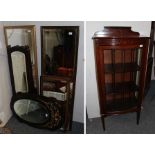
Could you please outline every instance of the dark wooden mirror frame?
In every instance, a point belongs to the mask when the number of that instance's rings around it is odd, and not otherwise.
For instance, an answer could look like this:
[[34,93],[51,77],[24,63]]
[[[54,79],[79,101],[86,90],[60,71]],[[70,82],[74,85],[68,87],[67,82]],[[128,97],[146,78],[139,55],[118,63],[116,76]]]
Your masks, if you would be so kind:
[[[68,122],[65,124],[69,124],[64,126],[67,126],[63,129],[66,130],[71,130],[72,128],[72,123],[73,113],[74,103],[75,91],[76,81],[77,65],[78,53],[79,37],[79,26],[41,26],[41,75],[44,76],[52,77],[52,75],[46,75],[45,72],[45,54],[43,42],[43,30],[46,29],[59,29],[74,30],[76,34],[74,49],[75,49],[74,63],[73,70],[73,74],[70,78],[72,79],[73,84],[72,97],[70,106],[68,110],[69,113],[70,111],[70,114]],[[40,87],[40,93],[42,93],[42,88],[41,84],[44,82],[41,80]]]
[[30,51],[28,46],[17,46],[11,47],[10,45],[8,46],[7,46],[8,62],[10,70],[10,78],[12,86],[12,91],[14,96],[17,93],[15,89],[15,85],[13,71],[12,61],[11,54],[14,52],[18,52],[16,51],[23,53],[25,56],[26,69],[27,75],[28,89],[28,93],[30,93],[35,94],[36,92],[35,88],[34,87],[34,83],[32,73],[32,68],[31,64]]
[[[50,98],[50,101],[48,98],[41,96],[33,94],[25,93],[18,93],[12,97],[10,105],[12,111],[14,115],[19,121],[27,124],[34,127],[43,129],[44,128],[52,130],[55,130],[61,128],[62,125],[64,120],[63,119],[63,112],[62,108],[57,100],[53,98]],[[35,123],[29,122],[19,117],[16,113],[14,109],[15,102],[22,99],[26,99],[35,101],[39,102],[42,107],[48,111],[49,117],[48,121],[44,122],[45,123]],[[52,116],[51,113],[54,113]],[[57,116],[53,118],[53,116]],[[51,103],[52,101],[52,105]]]
[[[15,111],[14,106],[16,101],[24,99],[33,100],[39,102],[42,107],[47,110],[48,114],[50,115],[50,111],[47,107],[46,105],[48,104],[43,99],[42,97],[31,94],[31,95],[27,93],[17,93],[16,95],[12,97],[10,106],[13,113],[16,117],[16,118],[22,122],[28,123],[28,124],[36,126],[38,125],[41,126],[45,124],[50,121],[50,119],[44,123],[32,123],[25,120],[18,116],[16,112]],[[50,118],[52,116],[48,117]]]
[[[63,112],[62,108],[59,103],[55,98],[48,98],[38,95],[37,92],[34,87],[33,80],[31,62],[30,55],[30,51],[28,46],[18,46],[10,47],[12,46],[7,46],[8,61],[10,73],[10,77],[12,88],[13,95],[12,96],[10,106],[12,111],[16,118],[22,122],[26,123],[29,125],[39,128],[47,128],[51,130],[53,130],[57,129],[61,127],[63,122]],[[17,115],[14,109],[14,105],[17,100],[21,100],[22,99],[27,99],[36,101],[43,105],[42,106],[42,107],[47,110],[50,115],[50,117],[49,121],[42,124],[40,124],[29,122],[25,120],[24,120]],[[15,84],[14,79],[12,62],[11,55],[14,52],[18,52],[16,51],[23,53],[25,56],[26,67],[27,75],[28,88],[29,88],[27,93],[17,92],[16,92],[15,88]],[[54,113],[52,116],[51,113]]]
[[74,62],[73,71],[73,77],[76,76],[77,59],[78,50],[79,36],[79,26],[41,26],[41,73],[42,75],[46,75],[45,70],[45,54],[46,54],[44,50],[43,39],[43,34],[44,36],[43,31],[45,29],[61,29],[66,30],[75,31],[76,34],[74,35],[76,35],[74,48],[75,50]]
[[34,73],[33,78],[34,78],[36,82],[37,92],[39,92],[39,87],[38,72],[38,68],[37,57],[37,53],[36,38],[36,34],[35,25],[21,25],[17,26],[4,26],[4,29],[5,43],[7,47],[9,45],[7,35],[7,30],[12,29],[24,29],[31,30],[32,32],[32,45],[34,52],[34,62],[35,62],[32,67],[33,73]]
[[59,101],[62,106],[62,108],[64,115],[64,122],[63,127],[62,125],[63,130],[67,130],[68,129],[68,125],[71,123],[69,122],[71,118],[70,112],[71,108],[70,106],[73,104],[70,104],[70,84],[72,80],[71,79],[66,77],[67,78],[62,77],[48,76],[41,76],[40,81],[41,84],[40,85],[41,94],[43,97],[43,82],[51,82],[51,83],[56,81],[61,82],[62,80],[64,84],[65,83],[66,90],[67,94],[67,98],[65,102],[65,105],[63,101]]

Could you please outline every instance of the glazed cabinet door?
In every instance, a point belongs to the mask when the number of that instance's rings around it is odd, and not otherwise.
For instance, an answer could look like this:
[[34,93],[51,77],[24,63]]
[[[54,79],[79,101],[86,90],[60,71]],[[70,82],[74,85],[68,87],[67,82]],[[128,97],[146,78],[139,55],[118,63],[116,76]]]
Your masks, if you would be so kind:
[[144,83],[145,72],[146,68],[145,66],[147,57],[146,52],[145,46],[146,43],[142,44],[125,46],[107,46],[97,45],[95,54],[96,60],[97,77],[99,94],[100,104],[100,108],[101,114],[106,115],[104,116],[109,115],[117,113],[123,113],[135,110],[136,112],[136,109],[141,108],[140,104],[142,100]]

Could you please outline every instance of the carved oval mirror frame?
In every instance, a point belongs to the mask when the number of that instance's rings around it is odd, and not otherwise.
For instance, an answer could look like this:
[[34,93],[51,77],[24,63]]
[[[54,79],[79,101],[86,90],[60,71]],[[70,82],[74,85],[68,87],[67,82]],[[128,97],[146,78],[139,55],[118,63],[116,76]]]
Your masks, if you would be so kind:
[[[10,105],[12,111],[15,117],[20,121],[34,127],[40,128],[44,128],[52,130],[60,129],[63,123],[63,113],[62,109],[56,99],[53,98],[49,100],[48,98],[41,96],[33,94],[25,93],[18,93],[12,97]],[[41,107],[45,110],[47,111],[45,112],[49,115],[45,122],[41,123],[36,123],[25,120],[20,117],[16,112],[14,106],[17,100],[18,101],[23,99],[26,100],[31,100],[39,103]]]
[[[26,123],[33,126],[42,126],[49,122],[50,120],[51,114],[50,116],[50,111],[46,105],[48,104],[39,96],[27,93],[18,93],[12,97],[10,106],[13,113],[16,118],[22,122]],[[21,101],[19,100],[29,100],[34,101],[39,103],[40,107],[42,107],[45,111],[46,109],[46,112],[49,116],[47,120],[46,118],[46,121],[42,123],[37,123],[36,121],[36,123],[28,121],[25,119],[21,118],[15,109],[15,105],[17,101]],[[23,104],[22,101],[21,104]]]

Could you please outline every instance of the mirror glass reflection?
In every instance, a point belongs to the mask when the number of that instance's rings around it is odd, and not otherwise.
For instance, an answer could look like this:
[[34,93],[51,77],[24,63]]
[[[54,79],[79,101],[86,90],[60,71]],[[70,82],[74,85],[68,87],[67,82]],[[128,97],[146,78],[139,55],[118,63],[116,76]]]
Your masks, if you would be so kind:
[[36,43],[35,38],[35,26],[31,25],[26,25],[28,26],[4,26],[5,38],[7,47],[9,44],[11,47],[16,46],[29,46],[30,52],[31,61],[32,67],[33,76],[34,86],[38,92],[38,74],[37,57]]
[[28,92],[28,86],[27,77],[26,64],[25,57],[24,53],[22,53],[17,51],[12,53],[11,54],[12,64],[13,72],[14,80],[15,88],[16,92]]
[[30,50],[31,58],[32,66],[34,63],[34,58],[35,60],[34,56],[35,58],[34,54],[34,50],[32,46],[33,41],[32,40],[32,30],[28,29],[7,29],[6,32],[8,45],[15,46],[17,45],[22,46],[29,46]]
[[59,80],[47,81],[44,80],[42,85],[43,89],[43,95],[47,97],[53,97],[57,99],[59,101],[63,101],[61,102],[68,101],[70,100],[72,96],[72,92],[73,84],[72,82],[60,81]]
[[50,116],[47,110],[40,104],[43,104],[36,101],[28,99],[19,99],[21,100],[17,100],[14,104],[14,110],[17,115],[22,119],[26,121],[31,123],[40,124],[44,123],[48,121]]
[[68,76],[72,76],[73,74],[74,63],[76,54],[75,51],[76,51],[75,46],[76,34],[74,29],[67,29],[63,28],[59,27],[61,28],[50,28],[52,29],[47,28],[43,28],[43,46],[44,60],[45,64],[43,69],[44,75],[51,75]]

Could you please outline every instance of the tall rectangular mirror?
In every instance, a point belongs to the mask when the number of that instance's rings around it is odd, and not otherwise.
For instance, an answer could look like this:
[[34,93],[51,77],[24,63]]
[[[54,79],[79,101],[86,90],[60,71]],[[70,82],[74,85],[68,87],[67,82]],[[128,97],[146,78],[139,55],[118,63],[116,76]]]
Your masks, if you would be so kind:
[[33,76],[34,86],[37,92],[38,90],[39,92],[38,81],[38,73],[37,56],[36,41],[35,26],[33,25],[28,25],[26,26],[4,26],[4,31],[6,46],[10,45],[13,46],[29,46],[30,50],[31,59],[32,67]]
[[[53,97],[53,96],[62,102],[64,106],[64,111],[65,115],[64,122],[64,130],[72,129],[71,128],[73,112],[75,85],[76,78],[77,60],[78,47],[79,35],[79,26],[43,26],[41,27],[42,59],[42,63],[41,67],[42,71],[41,84],[40,89],[41,87],[41,94],[48,97]],[[64,95],[70,96],[64,99]],[[70,89],[65,89],[66,88],[66,82],[67,84],[67,88],[69,88]],[[61,91],[64,90],[64,88],[65,92]],[[56,79],[56,82],[52,82],[55,81]]]

